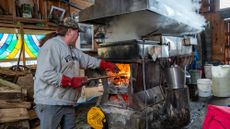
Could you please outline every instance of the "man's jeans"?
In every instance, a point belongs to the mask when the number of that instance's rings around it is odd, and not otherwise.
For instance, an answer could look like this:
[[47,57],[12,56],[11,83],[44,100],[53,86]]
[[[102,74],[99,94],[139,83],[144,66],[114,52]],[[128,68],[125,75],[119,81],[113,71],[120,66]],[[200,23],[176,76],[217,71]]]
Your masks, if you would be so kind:
[[39,119],[40,119],[40,129],[58,129],[56,128],[60,125],[62,129],[74,129],[76,125],[75,120],[76,122],[75,110],[73,106],[63,106],[49,105],[37,104],[35,109]]

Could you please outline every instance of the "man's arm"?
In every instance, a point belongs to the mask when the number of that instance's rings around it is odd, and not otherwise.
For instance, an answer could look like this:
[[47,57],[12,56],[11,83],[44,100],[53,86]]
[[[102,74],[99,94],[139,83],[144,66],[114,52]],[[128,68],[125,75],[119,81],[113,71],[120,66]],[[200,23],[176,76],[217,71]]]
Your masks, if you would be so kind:
[[48,42],[46,47],[45,48],[41,48],[39,52],[39,56],[37,62],[38,62],[38,66],[37,71],[38,69],[38,75],[37,75],[39,79],[51,85],[59,85],[62,74],[57,72],[58,63],[59,64],[61,64],[60,54],[60,50],[56,47],[52,43]]

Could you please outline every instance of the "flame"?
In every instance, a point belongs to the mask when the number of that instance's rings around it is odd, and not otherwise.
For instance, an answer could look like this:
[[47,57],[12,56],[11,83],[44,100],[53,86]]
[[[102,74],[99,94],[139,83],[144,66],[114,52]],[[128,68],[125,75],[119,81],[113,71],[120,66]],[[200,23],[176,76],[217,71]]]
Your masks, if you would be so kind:
[[129,84],[130,74],[130,70],[131,72],[130,68],[130,64],[116,64],[116,65],[120,70],[120,72],[118,73],[114,73],[111,71],[107,71],[107,75],[111,76],[115,76],[107,80],[109,81],[109,82],[115,85],[121,85],[119,86],[123,85],[127,85],[126,86]]
[[116,64],[116,65],[120,70],[121,71],[117,74],[121,76],[125,76],[129,78],[130,78],[130,64]]

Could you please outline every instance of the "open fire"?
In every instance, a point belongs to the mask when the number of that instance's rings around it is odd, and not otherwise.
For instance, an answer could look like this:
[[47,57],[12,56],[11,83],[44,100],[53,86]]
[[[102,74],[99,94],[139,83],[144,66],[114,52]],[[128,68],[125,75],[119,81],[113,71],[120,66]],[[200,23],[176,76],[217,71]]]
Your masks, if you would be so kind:
[[130,64],[116,64],[119,69],[120,69],[119,73],[114,73],[111,71],[107,71],[106,75],[111,76],[111,78],[108,78],[109,91],[109,95],[108,102],[112,104],[118,105],[124,108],[128,106],[129,101],[128,100],[128,90],[130,75],[131,71],[130,68]]
[[117,66],[120,70],[120,72],[118,73],[114,73],[111,71],[107,71],[107,75],[110,76],[112,77],[108,79],[108,83],[109,85],[113,85],[117,87],[127,86],[129,85],[130,73],[130,64],[116,64]]

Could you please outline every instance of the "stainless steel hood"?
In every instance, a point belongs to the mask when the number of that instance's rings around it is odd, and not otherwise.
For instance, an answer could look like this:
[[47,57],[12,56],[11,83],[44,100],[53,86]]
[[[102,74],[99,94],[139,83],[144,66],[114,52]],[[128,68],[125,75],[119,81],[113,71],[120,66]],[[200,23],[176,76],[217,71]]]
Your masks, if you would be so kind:
[[[176,11],[169,8],[158,0],[96,0],[94,5],[91,6],[81,11],[79,15],[79,21],[83,23],[98,24],[107,24],[114,20],[119,19],[125,17],[129,17],[133,20],[126,24],[134,24],[134,29],[138,30],[138,36],[144,36],[152,33],[154,34],[177,35],[192,34],[197,33],[201,31],[200,27],[195,27],[190,25],[187,21],[190,16],[181,16],[182,20],[178,20],[177,18],[171,17],[169,16],[173,13],[174,14],[178,13]],[[184,21],[183,22],[183,17],[187,20]],[[161,7],[160,11],[159,7]]]

